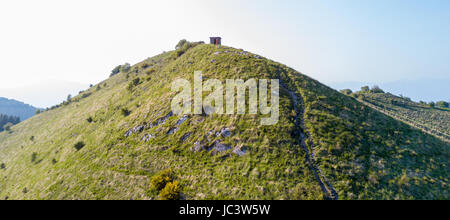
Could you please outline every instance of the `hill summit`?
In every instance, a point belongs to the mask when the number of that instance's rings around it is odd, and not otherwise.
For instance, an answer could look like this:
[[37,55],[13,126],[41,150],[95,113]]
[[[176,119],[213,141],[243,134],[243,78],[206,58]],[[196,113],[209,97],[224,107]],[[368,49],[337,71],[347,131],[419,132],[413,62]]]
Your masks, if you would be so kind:
[[[10,132],[0,133],[0,176],[0,198],[11,199],[449,199],[448,172],[449,144],[387,116],[284,65],[246,51],[230,47],[185,42],[174,51],[167,52],[119,70],[108,79],[66,102],[13,127]],[[171,109],[171,101],[178,94],[171,89],[172,83],[179,78],[194,81],[194,71],[203,71],[203,80],[214,79],[224,82],[228,79],[279,79],[279,122],[269,126],[260,124],[262,114],[202,115],[175,115]]]

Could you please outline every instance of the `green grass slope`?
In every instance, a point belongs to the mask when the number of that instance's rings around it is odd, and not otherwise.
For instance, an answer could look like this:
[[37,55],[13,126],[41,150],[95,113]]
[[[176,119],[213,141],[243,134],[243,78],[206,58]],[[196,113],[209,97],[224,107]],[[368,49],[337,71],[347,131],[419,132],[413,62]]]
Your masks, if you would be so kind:
[[445,141],[450,142],[450,109],[444,108],[432,107],[428,105],[414,102],[407,98],[399,97],[389,93],[358,92],[352,95],[364,103],[386,114],[420,129],[428,133],[436,136]]
[[[192,48],[185,47],[150,58],[131,67],[130,71],[120,73],[82,93],[70,102],[40,114],[13,127],[11,131],[0,133],[0,162],[4,165],[0,171],[0,198],[9,199],[159,199],[158,192],[151,184],[152,178],[169,168],[173,170],[180,187],[182,199],[449,199],[448,186],[448,152],[449,144],[384,115],[286,66],[244,51],[224,46],[199,45]],[[204,77],[222,79],[276,78],[281,80],[280,122],[273,126],[260,126],[261,115],[234,115],[191,116],[184,118],[170,115],[170,102],[177,93],[171,92],[171,82],[177,78],[193,79],[193,71],[202,70]],[[224,152],[208,151],[209,146],[227,146]],[[220,132],[228,129],[230,133],[224,136]]]

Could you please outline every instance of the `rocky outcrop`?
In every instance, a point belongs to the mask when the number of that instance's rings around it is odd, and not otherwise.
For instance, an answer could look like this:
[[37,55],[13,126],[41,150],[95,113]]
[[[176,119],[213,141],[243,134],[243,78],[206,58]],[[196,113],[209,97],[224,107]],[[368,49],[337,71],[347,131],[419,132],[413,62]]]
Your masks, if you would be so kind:
[[[146,129],[150,129],[157,126],[164,124],[167,120],[169,118],[173,116],[173,112],[169,112],[167,115],[159,119],[154,123],[152,123],[146,126],[144,125],[139,125],[133,128],[126,131],[124,135],[125,137],[129,137],[133,134],[140,133],[144,131]],[[148,137],[148,135],[144,135],[145,139],[149,138]],[[151,139],[155,137],[150,138]]]
[[190,150],[194,152],[199,152],[205,150],[205,149],[204,145],[197,141],[197,142],[194,143],[194,145]]
[[164,124],[167,120],[169,118],[173,116],[173,112],[172,111],[170,112],[165,116],[159,119],[154,123],[149,124],[147,128],[150,129],[154,127],[160,126],[160,125]]
[[231,150],[233,148],[230,146],[222,144],[218,141],[215,142],[215,143],[210,146],[208,150],[210,151],[212,155],[217,155],[219,153]]
[[225,138],[228,137],[230,137],[232,134],[230,128],[223,128],[222,130],[216,133],[217,138],[218,137],[221,136]]
[[182,142],[183,142],[187,140],[191,135],[191,133],[189,132],[185,134],[180,138],[181,143]]
[[144,135],[141,139],[141,141],[149,142],[150,140],[156,138],[156,136],[151,134],[148,134]]
[[142,131],[146,128],[144,127],[146,126],[140,125],[135,127],[131,129],[129,129],[129,130],[125,132],[124,136],[127,137],[131,136],[132,134],[139,133],[144,132]]
[[242,146],[238,146],[233,149],[233,153],[239,156],[244,156],[246,153],[246,149],[241,145]]

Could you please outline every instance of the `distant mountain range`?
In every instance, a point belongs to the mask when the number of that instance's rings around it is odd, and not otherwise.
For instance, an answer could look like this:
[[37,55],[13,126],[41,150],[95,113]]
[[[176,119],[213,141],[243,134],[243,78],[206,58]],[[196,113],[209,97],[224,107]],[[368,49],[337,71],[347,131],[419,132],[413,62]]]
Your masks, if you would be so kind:
[[387,92],[397,95],[401,95],[406,96],[410,98],[415,101],[424,101],[428,102],[433,101],[450,101],[450,91],[449,87],[450,83],[450,79],[420,79],[418,80],[407,80],[391,82],[384,83],[362,82],[353,82],[331,83],[325,83],[329,86],[337,90],[346,89],[350,89],[354,91],[360,90],[361,86],[372,86],[377,85]]
[[77,95],[79,91],[87,89],[90,85],[81,83],[56,80],[47,80],[49,81],[40,82],[36,84],[15,88],[0,88],[0,96],[23,101],[32,105],[39,108],[45,108],[53,106],[59,104],[65,100],[70,93],[73,96]]
[[19,117],[21,121],[25,120],[33,116],[35,116],[34,115],[36,111],[38,109],[30,105],[16,100],[0,97],[0,114],[3,114],[11,116],[15,116]]

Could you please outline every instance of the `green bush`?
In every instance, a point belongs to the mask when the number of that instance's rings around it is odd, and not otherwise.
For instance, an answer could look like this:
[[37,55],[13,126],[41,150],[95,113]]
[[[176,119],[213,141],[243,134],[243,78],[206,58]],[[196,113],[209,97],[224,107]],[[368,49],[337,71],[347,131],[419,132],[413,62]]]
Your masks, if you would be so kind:
[[340,92],[346,95],[350,95],[354,92],[352,90],[348,89],[343,89],[345,90],[341,90]]
[[111,77],[118,74],[119,72],[120,74],[121,65],[117,66],[111,71],[110,77]]
[[87,123],[92,123],[93,122],[93,118],[92,117],[88,117],[87,121],[89,122]]
[[148,75],[152,75],[151,74],[157,71],[153,68],[150,68],[150,69],[146,71],[147,76]]
[[126,108],[122,108],[121,110],[121,114],[125,117],[129,116],[131,113],[131,111]]
[[440,101],[436,103],[437,106],[443,108],[449,108],[449,103],[444,101]]
[[132,91],[134,88],[135,87],[141,83],[141,82],[140,78],[136,78],[132,80],[128,85],[127,89],[130,91]]
[[203,44],[203,42],[190,42],[186,40],[181,40],[176,46],[176,54],[178,58],[190,49],[195,47],[201,44]]
[[77,151],[81,150],[85,145],[85,143],[81,141],[77,142],[74,146]]
[[131,65],[127,63],[123,65],[122,65],[120,69],[120,72],[129,72],[131,68]]
[[82,94],[81,98],[86,98],[90,96],[92,94],[90,93],[85,93],[83,94]]
[[176,50],[183,48],[186,44],[190,43],[185,39],[183,39],[179,41],[175,48],[176,49],[178,49]]
[[0,132],[4,130],[9,131],[10,131],[11,127],[16,124],[20,123],[20,118],[15,116],[11,116],[0,114]]
[[370,91],[370,92],[375,93],[386,93],[378,86],[373,86],[371,90]]
[[151,179],[151,184],[154,190],[159,191],[160,191],[165,188],[167,183],[172,182],[174,179],[174,174],[172,169],[168,169],[161,172],[155,176]]
[[369,86],[365,86],[361,88],[361,91],[364,92],[369,92],[370,90]]
[[180,196],[180,189],[178,180],[173,182],[171,182],[167,183],[165,187],[161,190],[159,194],[159,198],[162,200],[178,200]]
[[7,131],[11,131],[11,126],[12,128],[13,124],[9,122],[3,126],[3,130]]
[[6,165],[3,163],[1,163],[0,168],[1,169],[6,169]]
[[131,68],[131,65],[127,63],[123,64],[125,65],[120,65],[115,67],[111,72],[110,77],[111,77],[120,73],[121,72],[129,72]]

